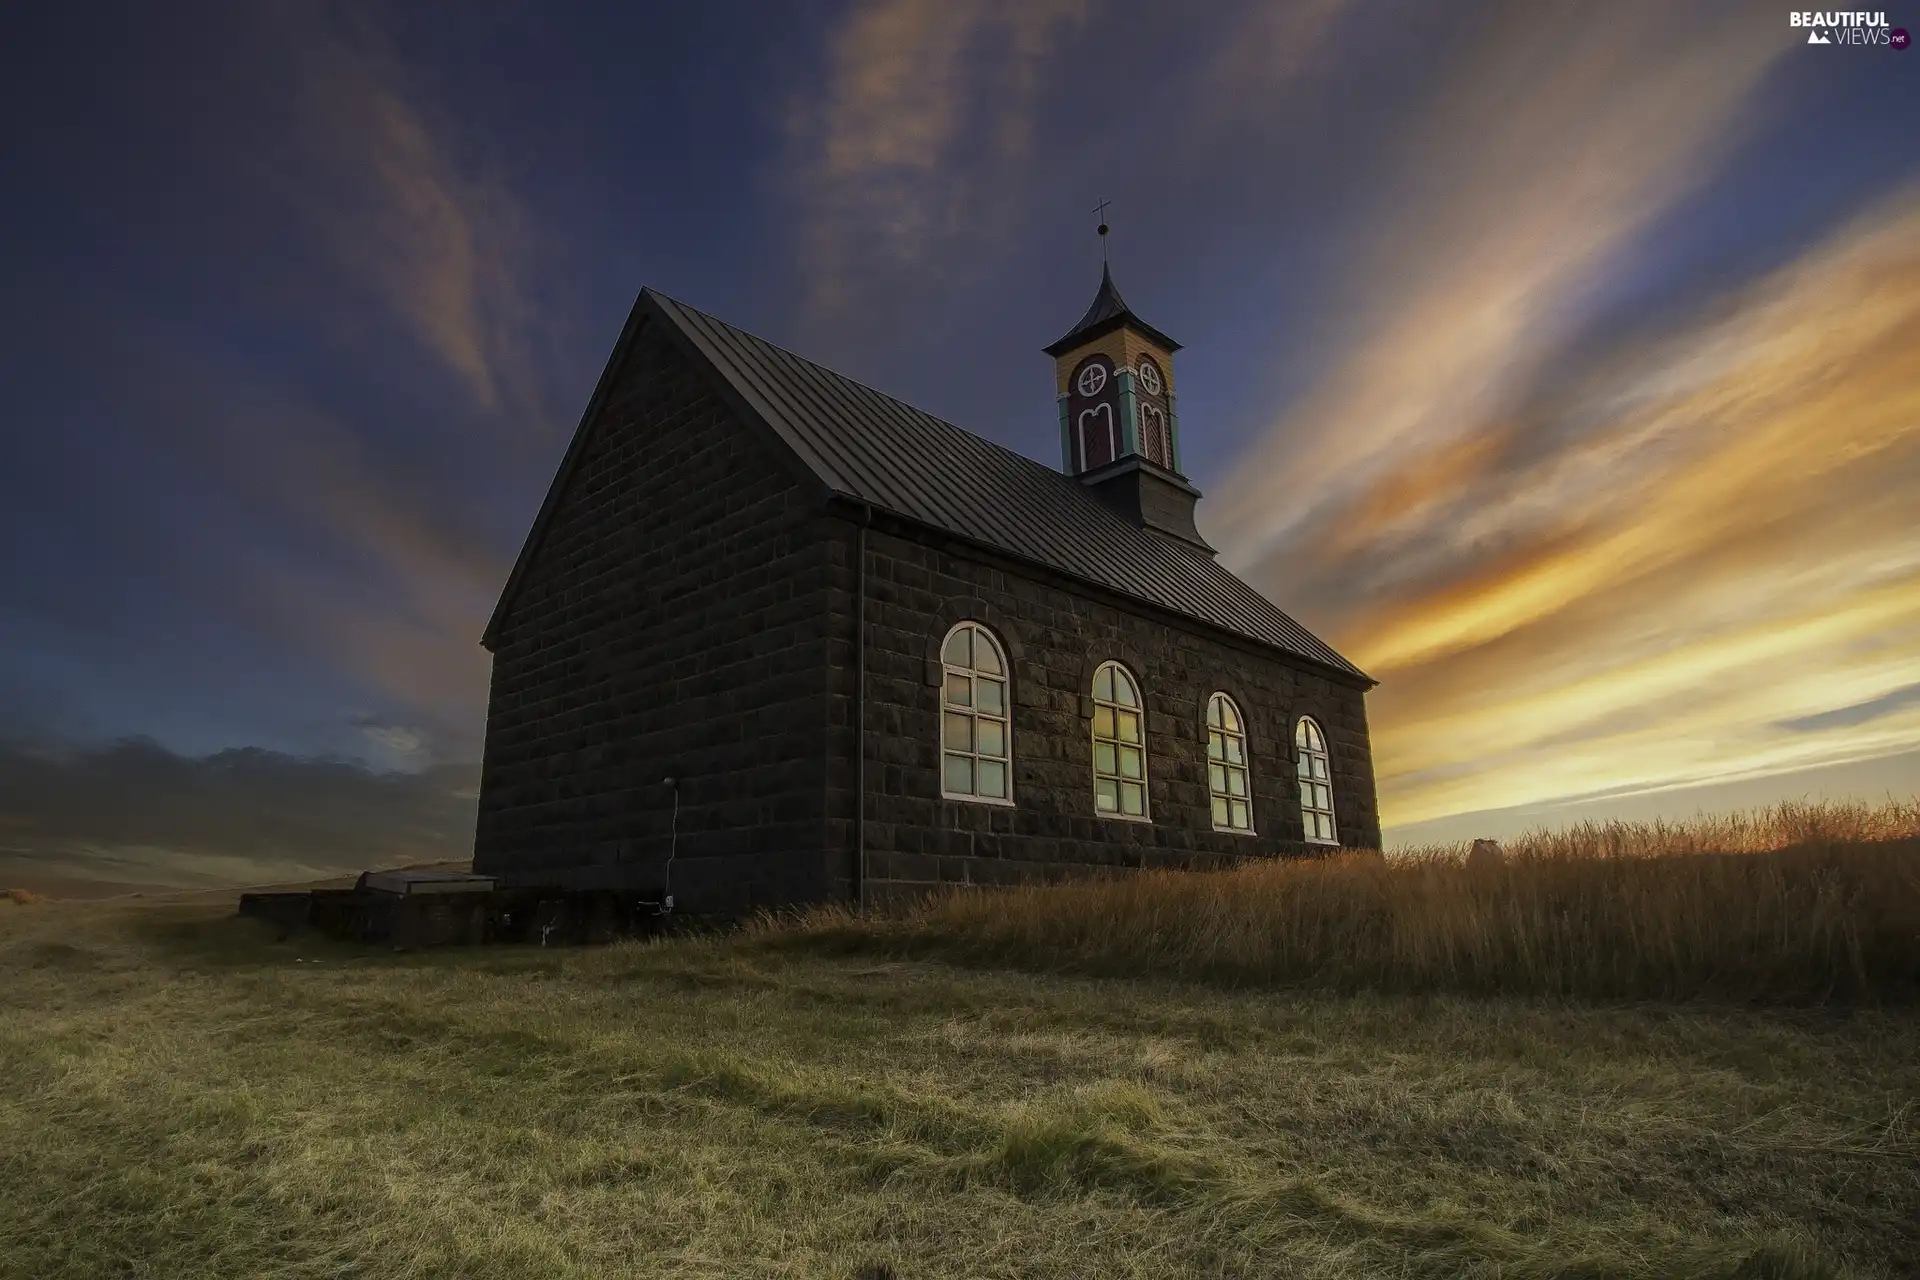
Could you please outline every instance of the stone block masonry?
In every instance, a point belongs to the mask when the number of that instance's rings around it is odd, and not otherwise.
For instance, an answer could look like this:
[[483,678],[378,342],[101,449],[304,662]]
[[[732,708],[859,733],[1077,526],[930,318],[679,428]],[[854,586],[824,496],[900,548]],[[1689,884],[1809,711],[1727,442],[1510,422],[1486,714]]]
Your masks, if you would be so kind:
[[[956,883],[985,885],[1152,867],[1187,867],[1325,851],[1305,843],[1296,785],[1293,727],[1301,715],[1313,715],[1329,739],[1338,835],[1347,846],[1379,847],[1379,827],[1362,686],[1278,653],[902,522],[878,520],[869,533],[867,560],[867,889],[876,902]],[[1008,648],[1011,664],[1014,807],[942,799],[939,778],[939,642],[953,623],[969,618],[987,624]],[[1094,669],[1104,660],[1121,661],[1139,678],[1145,704],[1150,823],[1102,816],[1094,811],[1089,697]],[[1205,708],[1215,690],[1231,695],[1247,719],[1255,834],[1214,832],[1207,784]],[[836,633],[853,637],[856,532],[849,520],[835,533],[830,602]],[[856,803],[850,768],[829,774],[828,815],[850,842]],[[834,698],[852,708],[852,664],[839,664],[829,675]]]
[[723,399],[712,376],[663,334],[642,332],[634,340],[564,482],[557,506],[496,636],[474,866],[508,884],[544,883],[573,888],[650,889],[663,884],[672,852],[671,889],[691,909],[725,914],[826,896],[823,742],[830,712],[827,615],[829,525],[817,487],[806,485]]

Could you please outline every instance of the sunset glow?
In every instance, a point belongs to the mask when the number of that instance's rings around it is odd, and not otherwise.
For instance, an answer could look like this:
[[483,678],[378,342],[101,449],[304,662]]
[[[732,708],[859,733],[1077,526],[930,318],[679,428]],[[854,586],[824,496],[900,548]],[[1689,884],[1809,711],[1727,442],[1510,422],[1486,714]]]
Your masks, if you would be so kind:
[[444,9],[127,7],[117,42],[52,9],[12,32],[9,240],[25,252],[3,305],[11,415],[0,445],[0,751],[69,780],[0,799],[0,854],[121,847],[83,822],[95,789],[164,788],[252,750],[357,798],[325,802],[378,826],[411,780],[466,814],[489,691],[480,632],[633,296],[649,284],[1052,466],[1058,450],[1050,342],[1084,309],[1106,255],[1130,302],[1178,337],[1179,434],[1202,529],[1226,563],[1382,682],[1368,706],[1387,840],[1502,833],[1557,815],[1690,813],[1710,796],[1878,795],[1920,764],[1920,60],[1890,46],[1810,45],[1786,14],[1734,4],[1421,7],[1336,0],[1134,12],[1095,0],[851,0],[819,10],[720,4],[668,15],[502,7],[477,22]]

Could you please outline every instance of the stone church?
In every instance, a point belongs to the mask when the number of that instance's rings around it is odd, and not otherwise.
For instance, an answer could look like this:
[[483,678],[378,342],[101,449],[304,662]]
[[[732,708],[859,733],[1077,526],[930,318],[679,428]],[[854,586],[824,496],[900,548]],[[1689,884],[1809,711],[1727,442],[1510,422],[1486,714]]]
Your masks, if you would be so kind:
[[1184,477],[1172,339],[1130,311],[1107,272],[1082,320],[1044,351],[1054,359],[1060,470],[1052,469],[650,290],[640,293],[483,635],[494,658],[473,868],[507,883],[675,895],[679,910],[718,914],[824,900],[872,903],[948,884],[1000,884],[1129,868],[1207,865],[1380,842],[1362,672],[1220,564],[1194,521],[1199,491]]

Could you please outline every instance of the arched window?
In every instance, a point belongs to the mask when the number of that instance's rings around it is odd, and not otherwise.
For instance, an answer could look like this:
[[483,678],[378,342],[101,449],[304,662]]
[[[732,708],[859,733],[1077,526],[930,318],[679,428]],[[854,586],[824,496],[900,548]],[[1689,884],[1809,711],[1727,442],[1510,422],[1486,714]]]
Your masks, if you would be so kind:
[[1236,705],[1228,695],[1217,691],[1209,698],[1207,710],[1208,744],[1208,775],[1212,822],[1214,830],[1249,833],[1254,830],[1251,814],[1250,782],[1244,722]]
[[943,642],[942,795],[948,798],[1011,803],[1011,747],[1007,668],[1002,648],[989,630],[974,622],[962,622],[954,627]]
[[1316,843],[1335,844],[1337,840],[1330,782],[1329,757],[1321,729],[1313,719],[1302,716],[1296,728],[1297,769],[1305,840]]
[[1169,389],[1158,365],[1151,357],[1142,354],[1134,371],[1134,383],[1138,400],[1138,442],[1141,455],[1154,463],[1172,468],[1172,455],[1169,425],[1170,407],[1166,397]]
[[1171,468],[1171,453],[1165,412],[1156,406],[1146,405],[1140,409],[1141,427],[1141,451],[1146,458],[1160,465]]
[[1146,752],[1142,704],[1137,683],[1126,669],[1112,661],[1099,666],[1093,682],[1094,713],[1092,731],[1094,762],[1094,797],[1098,814],[1148,821]]

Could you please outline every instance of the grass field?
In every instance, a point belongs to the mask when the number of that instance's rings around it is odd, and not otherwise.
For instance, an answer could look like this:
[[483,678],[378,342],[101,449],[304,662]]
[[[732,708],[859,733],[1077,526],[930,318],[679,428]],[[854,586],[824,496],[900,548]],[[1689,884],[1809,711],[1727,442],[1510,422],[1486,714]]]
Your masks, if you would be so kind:
[[[265,933],[214,902],[0,903],[0,1277],[899,1276],[1907,1277],[1920,1272],[1920,1017],[1870,962],[1823,1000],[1799,978],[1732,1000],[1653,1001],[1447,991],[1443,967],[1388,970],[1378,989],[1217,962],[1195,947],[1200,915],[1136,953],[1037,943],[1045,902],[1067,938],[1128,901],[1115,885],[1005,901],[1015,909],[969,917],[967,900],[884,921],[821,916],[719,936],[581,950],[495,949],[403,954]],[[1904,862],[1851,875],[1838,843],[1813,857],[1814,882],[1844,881],[1826,937],[1884,920]],[[1382,887],[1377,865],[1353,871],[1417,925],[1419,900],[1449,919],[1477,881],[1431,857]],[[1265,885],[1267,910],[1305,919],[1279,884]],[[1228,956],[1266,955],[1227,918]],[[1793,870],[1742,879],[1762,901],[1768,884],[1800,885]],[[1223,878],[1196,880],[1194,903],[1221,901]],[[1598,912],[1604,877],[1570,900]],[[1492,913],[1478,927],[1497,933],[1522,915]],[[1496,874],[1529,875],[1519,857]]]

